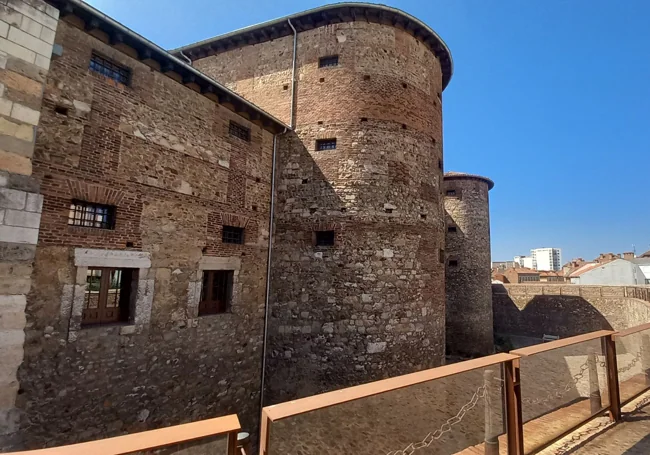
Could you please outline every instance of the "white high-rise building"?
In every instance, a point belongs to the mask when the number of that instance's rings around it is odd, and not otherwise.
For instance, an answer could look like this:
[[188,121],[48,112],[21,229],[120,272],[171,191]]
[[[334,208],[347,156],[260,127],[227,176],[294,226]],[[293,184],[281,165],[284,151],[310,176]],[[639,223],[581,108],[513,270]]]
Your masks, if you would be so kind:
[[558,271],[562,268],[561,253],[561,249],[557,248],[539,248],[531,250],[531,256],[533,260],[534,267],[536,270],[549,271]]

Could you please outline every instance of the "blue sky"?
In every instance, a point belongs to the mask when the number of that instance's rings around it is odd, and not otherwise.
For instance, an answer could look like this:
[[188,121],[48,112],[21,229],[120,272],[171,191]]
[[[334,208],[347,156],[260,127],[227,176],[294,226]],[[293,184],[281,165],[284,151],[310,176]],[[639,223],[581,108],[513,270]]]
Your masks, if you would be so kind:
[[[427,22],[449,44],[456,70],[443,96],[445,170],[477,173],[491,177],[497,184],[490,194],[493,260],[511,259],[514,254],[527,254],[532,247],[562,247],[564,260],[579,256],[590,259],[602,252],[628,252],[634,243],[638,253],[650,250],[650,111],[650,2],[643,0],[428,0],[395,0],[388,3]],[[174,48],[252,24],[322,5],[315,0],[287,1],[255,0],[90,0],[93,5],[163,47]]]

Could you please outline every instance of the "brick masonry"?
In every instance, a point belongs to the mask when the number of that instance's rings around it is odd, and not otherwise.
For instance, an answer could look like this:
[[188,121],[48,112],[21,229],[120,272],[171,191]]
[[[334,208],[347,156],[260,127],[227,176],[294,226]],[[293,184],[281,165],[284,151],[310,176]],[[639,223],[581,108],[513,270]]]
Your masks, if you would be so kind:
[[444,178],[446,227],[446,340],[448,353],[469,356],[479,356],[492,354],[494,349],[492,322],[493,318],[492,312],[489,204],[489,190],[492,182],[474,176],[446,173]]
[[[42,220],[33,269],[33,285],[26,301],[26,317],[18,315],[30,287],[10,284],[24,296],[6,303],[16,324],[25,326],[24,361],[13,384],[21,427],[20,438],[12,447],[33,448],[75,442],[182,423],[237,412],[246,430],[255,433],[259,412],[273,135],[173,78],[131,57],[132,51],[108,44],[108,36],[97,30],[87,33],[80,18],[70,15],[60,21],[54,41],[64,52],[52,60],[45,87],[33,160],[33,173],[43,195]],[[115,326],[84,327],[80,326],[88,267],[110,266],[137,268],[134,309],[130,322]],[[198,317],[198,303],[204,271],[225,268],[234,272],[231,312]],[[67,225],[72,199],[116,206],[116,228],[108,230]],[[132,70],[129,85],[123,85],[87,69],[94,51]],[[223,224],[245,227],[245,244],[224,244],[221,240]],[[231,120],[251,129],[250,143],[228,134]],[[22,358],[22,340],[15,340],[21,347],[15,358],[16,367]],[[26,199],[24,207],[41,208]],[[26,277],[33,267],[25,265]]]
[[24,356],[26,294],[30,291],[33,258],[38,237],[43,200],[39,190],[39,183],[32,175],[35,127],[39,121],[44,83],[49,65],[53,37],[58,21],[58,11],[40,0],[7,0],[0,3],[0,450],[16,443],[20,417],[16,404],[20,388],[17,373]]
[[[272,271],[272,286],[267,383],[268,404],[439,365],[444,360],[444,267],[439,258],[444,245],[444,215],[442,203],[442,131],[441,104],[442,76],[439,61],[425,45],[400,29],[362,21],[333,24],[298,34],[295,131],[280,137],[278,155],[277,204]],[[195,60],[195,66],[286,122],[290,122],[292,51],[293,37],[289,36]],[[317,230],[335,230],[335,242],[333,247],[315,247],[314,238]],[[336,150],[316,151],[316,140],[336,138]],[[338,66],[319,68],[318,58],[338,54]]]

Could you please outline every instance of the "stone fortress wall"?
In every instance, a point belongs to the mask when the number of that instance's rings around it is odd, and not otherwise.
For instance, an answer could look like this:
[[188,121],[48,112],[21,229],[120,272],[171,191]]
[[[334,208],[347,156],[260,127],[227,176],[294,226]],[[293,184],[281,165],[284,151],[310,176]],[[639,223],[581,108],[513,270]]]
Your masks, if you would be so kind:
[[473,356],[490,355],[494,350],[491,278],[489,200],[488,192],[494,185],[492,181],[483,177],[450,172],[445,174],[444,182],[446,222],[446,290],[447,299],[446,316],[446,340],[448,353]]
[[[442,203],[442,105],[443,76],[439,60],[423,42],[397,27],[375,23],[346,21],[298,32],[295,132],[281,136],[278,159],[276,224],[272,267],[267,394],[271,403],[440,365],[444,360],[445,303],[444,298],[444,213]],[[194,60],[195,66],[282,119],[289,122],[293,36],[288,36]],[[315,231],[334,230],[334,246],[314,246]],[[316,140],[336,139],[335,150],[316,150]],[[339,63],[331,67],[319,67],[319,58],[336,55]]]
[[[20,445],[35,448],[139,431],[237,412],[245,428],[255,432],[259,414],[273,134],[200,93],[199,87],[182,83],[180,75],[163,74],[155,62],[144,63],[135,51],[71,13],[59,21],[54,43],[63,49],[53,60],[45,83],[32,172],[45,199],[32,279],[34,283],[27,298],[24,359],[18,373],[19,387],[16,403],[20,424]],[[119,267],[137,271],[132,286],[132,312],[128,322],[115,325],[81,326],[82,309],[86,298],[88,268]],[[198,316],[198,306],[204,272],[224,269],[234,272],[231,307],[228,313]],[[69,226],[70,204],[74,199],[116,207],[115,229]],[[87,69],[94,52],[130,70],[130,81],[126,85]],[[244,244],[223,244],[221,237],[223,224],[245,227]],[[230,120],[250,129],[250,142],[229,134]]]

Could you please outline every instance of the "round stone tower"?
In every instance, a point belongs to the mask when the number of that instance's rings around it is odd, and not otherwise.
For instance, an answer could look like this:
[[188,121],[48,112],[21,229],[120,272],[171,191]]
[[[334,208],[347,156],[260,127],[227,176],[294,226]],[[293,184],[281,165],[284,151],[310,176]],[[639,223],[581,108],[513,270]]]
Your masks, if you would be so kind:
[[267,403],[277,402],[444,364],[445,347],[444,216],[442,181],[442,92],[452,76],[452,61],[447,46],[428,25],[399,10],[381,5],[357,3],[336,3],[209,40],[184,51],[195,60],[195,66],[293,127],[278,137],[275,220],[271,268],[271,292],[266,371]]
[[474,175],[449,172],[444,175],[444,203],[446,214],[446,333],[447,351],[452,354],[478,356],[491,354],[494,350],[491,281],[490,229],[489,216],[489,191],[495,185],[489,178]]

